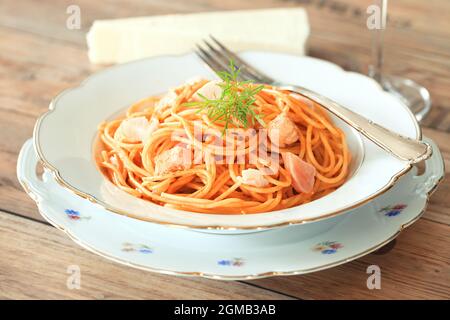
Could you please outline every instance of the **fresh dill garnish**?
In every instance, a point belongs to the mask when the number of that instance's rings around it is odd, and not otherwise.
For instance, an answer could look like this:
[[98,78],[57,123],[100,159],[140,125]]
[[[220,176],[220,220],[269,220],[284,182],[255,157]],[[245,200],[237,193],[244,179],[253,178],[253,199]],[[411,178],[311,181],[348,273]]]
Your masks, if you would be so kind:
[[223,82],[218,84],[222,90],[220,98],[216,99],[210,99],[200,94],[197,95],[204,100],[202,101],[185,103],[186,106],[199,106],[199,111],[207,110],[208,117],[214,122],[222,122],[224,126],[223,133],[228,129],[230,124],[232,124],[237,127],[241,127],[248,128],[249,124],[254,124],[257,122],[264,126],[264,122],[254,109],[255,108],[256,94],[260,92],[264,87],[263,85],[252,86],[252,81],[238,81],[240,70],[234,66],[234,62],[230,59],[229,66],[230,72],[222,71],[217,73]]

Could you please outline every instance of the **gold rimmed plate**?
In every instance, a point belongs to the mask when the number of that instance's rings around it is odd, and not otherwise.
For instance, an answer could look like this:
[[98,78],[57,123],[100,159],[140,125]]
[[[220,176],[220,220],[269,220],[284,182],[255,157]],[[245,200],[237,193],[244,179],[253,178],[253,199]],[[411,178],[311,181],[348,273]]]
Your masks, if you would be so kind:
[[22,148],[18,161],[18,178],[25,189],[36,202],[42,215],[51,223],[83,247],[108,259],[143,270],[181,276],[198,276],[223,280],[245,280],[273,276],[302,274],[322,270],[348,262],[378,249],[393,239],[405,228],[420,218],[426,207],[430,195],[444,176],[444,164],[438,149],[431,140],[425,140],[436,148],[432,158],[427,160],[424,173],[418,177],[416,168],[403,176],[392,189],[365,205],[345,214],[311,224],[292,226],[258,233],[229,235],[201,233],[166,227],[116,215],[75,195],[57,183],[50,172],[45,172],[42,181],[36,174],[37,158],[30,139]]
[[[111,212],[159,224],[207,230],[258,230],[322,220],[341,214],[369,202],[392,187],[399,178],[411,170],[411,165],[394,157],[361,138],[351,129],[345,127],[354,158],[353,173],[345,184],[333,193],[310,203],[289,209],[254,215],[239,215],[201,214],[169,209],[133,197],[111,186],[98,170],[92,157],[93,144],[98,124],[138,100],[148,96],[164,92],[193,76],[214,77],[193,54],[183,56],[151,58],[109,68],[90,77],[78,87],[67,90],[52,101],[49,111],[37,121],[34,133],[34,146],[41,161],[59,184],[78,195],[95,203]],[[297,84],[315,91],[347,106],[353,110],[401,134],[414,139],[421,139],[421,133],[414,116],[399,100],[385,92],[372,80],[362,75],[344,71],[334,64],[313,58],[261,52],[245,52],[242,57],[275,78],[285,82]]]

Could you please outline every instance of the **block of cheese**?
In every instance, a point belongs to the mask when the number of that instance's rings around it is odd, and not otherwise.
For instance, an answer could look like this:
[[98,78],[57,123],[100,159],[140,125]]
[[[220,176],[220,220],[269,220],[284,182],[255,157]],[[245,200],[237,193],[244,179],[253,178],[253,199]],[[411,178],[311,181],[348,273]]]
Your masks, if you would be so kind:
[[87,35],[88,51],[90,62],[99,64],[120,63],[151,56],[181,54],[191,52],[197,42],[211,34],[235,51],[250,50],[260,50],[284,52],[302,55],[305,53],[305,43],[309,34],[309,27],[307,15],[303,8],[277,8],[269,9],[211,12],[188,14],[179,14],[109,20],[96,20]]

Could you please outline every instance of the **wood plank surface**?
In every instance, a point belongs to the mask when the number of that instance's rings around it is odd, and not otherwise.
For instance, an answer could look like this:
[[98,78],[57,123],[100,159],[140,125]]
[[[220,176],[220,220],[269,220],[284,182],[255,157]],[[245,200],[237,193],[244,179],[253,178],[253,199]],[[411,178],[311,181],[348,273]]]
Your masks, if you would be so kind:
[[[181,277],[175,278],[171,276],[152,273],[130,268],[107,260],[81,248],[66,237],[61,231],[42,223],[25,219],[0,211],[0,251],[2,255],[0,261],[0,299],[157,299],[286,299],[290,297],[238,282],[230,282],[225,285],[221,282],[207,279]],[[80,289],[69,289],[67,285],[68,277],[72,274],[67,271],[70,266],[79,266],[81,278]]]
[[[78,247],[57,230],[44,223],[33,202],[22,190],[15,176],[15,169],[18,152],[23,142],[31,136],[35,119],[46,109],[51,98],[64,89],[76,85],[90,74],[103,68],[89,64],[86,53],[85,34],[94,19],[161,14],[220,10],[302,6],[307,9],[311,26],[309,45],[309,55],[335,62],[348,70],[366,73],[370,62],[370,34],[366,28],[366,9],[372,0],[260,0],[256,1],[222,0],[169,1],[157,0],[106,1],[101,3],[84,0],[76,1],[81,8],[82,26],[81,30],[68,30],[65,25],[67,7],[72,1],[1,0],[0,5],[0,135],[0,249],[2,253],[0,260],[0,298],[67,298],[84,299],[148,298],[275,299],[294,297],[304,299],[337,298],[416,299],[450,299],[450,238],[450,181],[446,179],[432,197],[428,209],[423,218],[408,230],[401,234],[393,250],[384,255],[370,255],[348,264],[329,270],[303,276],[273,278],[246,282],[223,283],[211,280],[179,278],[152,274],[118,265],[96,256]],[[450,22],[446,15],[450,10],[450,2],[443,0],[422,1],[418,0],[399,0],[389,2],[389,22],[386,34],[386,62],[385,69],[388,73],[410,78],[429,88],[433,101],[433,110],[423,123],[424,134],[437,142],[445,158],[447,178],[450,171],[450,30]],[[82,265],[84,287],[80,290],[68,290],[65,284],[67,276],[66,267],[72,263]],[[368,290],[365,283],[367,276],[365,270],[369,264],[378,264],[382,269],[382,290]]]
[[[385,255],[372,254],[338,267],[323,271],[301,276],[262,279],[251,281],[261,286],[266,287],[304,299],[450,299],[450,249],[448,245],[448,226],[421,219],[409,228],[401,233],[397,239],[395,247]],[[369,265],[378,265],[381,270],[381,290],[368,290],[366,283],[368,276],[366,270]]]

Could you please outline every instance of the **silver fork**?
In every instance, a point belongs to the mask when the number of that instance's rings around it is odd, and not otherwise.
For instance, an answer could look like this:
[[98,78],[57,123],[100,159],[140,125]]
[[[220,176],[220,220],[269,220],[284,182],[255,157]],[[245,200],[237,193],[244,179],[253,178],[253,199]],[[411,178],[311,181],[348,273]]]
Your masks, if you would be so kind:
[[235,68],[240,70],[238,81],[252,80],[261,83],[269,84],[298,94],[314,101],[321,106],[341,119],[377,145],[401,160],[407,161],[412,164],[420,162],[430,157],[432,153],[432,149],[429,144],[403,136],[388,129],[356,113],[334,101],[324,96],[303,87],[281,83],[270,77],[264,74],[250,65],[226,47],[214,37],[210,36],[210,40],[204,40],[202,45],[197,44],[196,54],[202,60],[216,73],[220,71],[230,71],[229,59],[233,60]]

